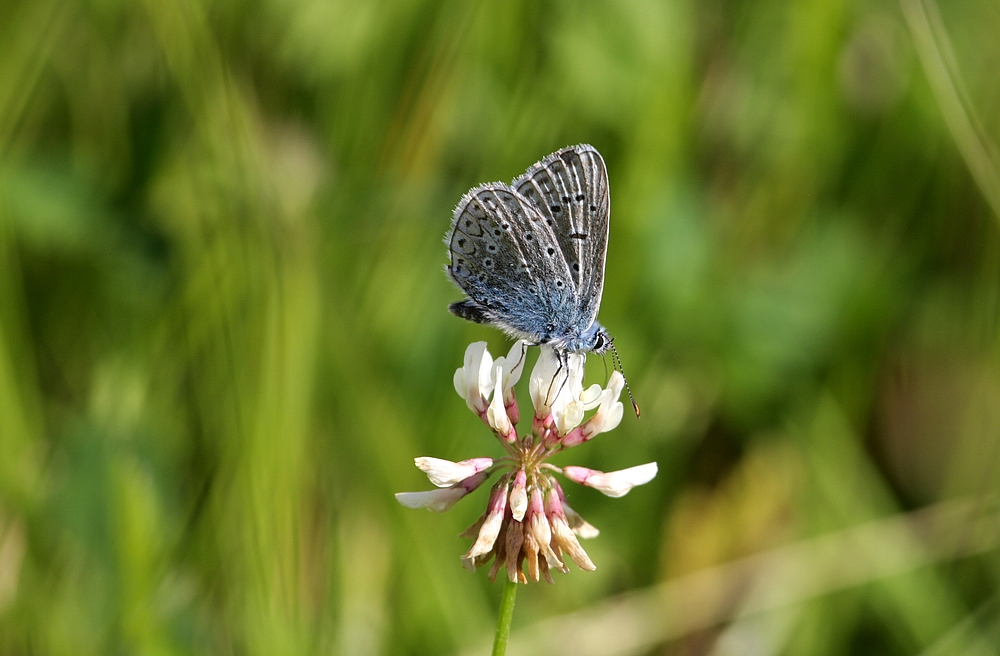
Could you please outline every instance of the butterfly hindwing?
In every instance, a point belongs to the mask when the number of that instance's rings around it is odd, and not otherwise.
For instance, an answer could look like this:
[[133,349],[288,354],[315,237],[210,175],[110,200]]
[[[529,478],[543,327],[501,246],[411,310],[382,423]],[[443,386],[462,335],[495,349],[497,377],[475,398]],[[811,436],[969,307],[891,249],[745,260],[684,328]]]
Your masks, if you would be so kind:
[[596,319],[602,296],[609,224],[610,203],[607,173],[603,159],[596,149],[588,145],[578,145],[559,150],[533,165],[512,183],[514,190],[533,204],[547,226],[551,228],[568,267],[576,292],[578,319],[579,325],[588,325]]

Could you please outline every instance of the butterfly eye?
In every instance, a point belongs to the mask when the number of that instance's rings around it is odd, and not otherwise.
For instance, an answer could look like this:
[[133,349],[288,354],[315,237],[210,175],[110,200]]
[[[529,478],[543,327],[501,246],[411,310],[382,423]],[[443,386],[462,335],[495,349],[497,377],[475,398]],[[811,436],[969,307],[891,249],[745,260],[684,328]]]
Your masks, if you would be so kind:
[[548,249],[547,247],[547,253],[549,256],[553,256],[555,252],[555,250],[553,247],[549,247]]

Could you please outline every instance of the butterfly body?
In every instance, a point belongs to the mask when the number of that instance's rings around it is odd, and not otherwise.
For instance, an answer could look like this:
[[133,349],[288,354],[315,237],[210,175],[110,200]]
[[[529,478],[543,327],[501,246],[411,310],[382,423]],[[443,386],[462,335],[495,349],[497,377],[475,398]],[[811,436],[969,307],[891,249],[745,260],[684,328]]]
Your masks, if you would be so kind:
[[467,320],[495,325],[509,334],[565,352],[605,352],[612,341],[597,319],[603,287],[610,207],[607,173],[602,157],[591,145],[580,145],[561,149],[533,165],[511,183],[486,183],[465,194],[455,210],[451,229],[446,237],[450,256],[447,273],[469,298],[450,305],[450,312]]

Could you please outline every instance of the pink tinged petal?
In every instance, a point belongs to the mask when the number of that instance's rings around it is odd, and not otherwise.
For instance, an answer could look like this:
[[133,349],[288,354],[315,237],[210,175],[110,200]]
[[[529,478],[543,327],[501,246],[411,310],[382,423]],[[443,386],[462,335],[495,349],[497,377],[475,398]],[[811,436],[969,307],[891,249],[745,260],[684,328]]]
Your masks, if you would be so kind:
[[409,492],[397,493],[395,496],[398,502],[407,507],[412,508],[425,507],[435,512],[444,512],[448,510],[460,499],[480,486],[488,478],[488,472],[482,471],[469,477],[450,487],[422,492]]
[[477,559],[477,563],[484,564],[488,561],[491,555],[495,556],[493,564],[488,573],[488,578],[491,582],[495,581],[497,575],[501,568],[506,563],[506,536],[510,522],[505,520],[502,525],[500,532],[497,538],[492,552]]
[[591,439],[585,434],[583,427],[577,427],[565,435],[559,442],[563,448],[571,448]]
[[474,565],[469,567],[477,557],[488,553],[492,550],[502,525],[507,503],[507,494],[509,481],[505,479],[497,483],[492,490],[488,504],[486,517],[483,522],[476,540],[467,553],[462,558],[463,564],[474,572]]
[[526,472],[522,469],[517,472],[514,481],[509,498],[511,511],[513,518],[518,522],[522,521],[528,506],[528,500],[526,488]]
[[596,567],[577,540],[575,535],[566,520],[558,493],[553,489],[548,492],[545,499],[545,508],[547,517],[551,526],[552,542],[563,551],[584,571],[593,571]]
[[511,423],[516,425],[520,420],[518,405],[515,397],[508,401],[505,397],[505,406],[507,413],[507,415]]
[[608,496],[617,498],[625,495],[635,486],[647,483],[653,479],[657,473],[657,464],[653,462],[626,469],[607,473],[581,467],[569,466],[563,468],[564,475],[571,480],[598,490]]
[[550,525],[545,515],[541,492],[536,487],[532,492],[529,510],[528,528],[538,545],[540,551],[543,555],[548,566],[568,574],[568,569],[551,547],[552,536]]
[[494,460],[490,458],[475,458],[457,462],[430,457],[420,457],[415,459],[415,465],[421,470],[425,472],[432,483],[439,487],[447,487],[459,482],[492,466]]
[[513,426],[507,414],[503,401],[501,367],[496,367],[496,382],[492,401],[489,405],[486,415],[487,422],[493,430],[497,432],[503,439],[509,443],[513,442],[516,437]]
[[536,436],[541,438],[548,447],[554,446],[558,440],[558,436],[555,436],[555,432],[551,430],[554,426],[554,419],[550,413],[544,417],[534,416],[532,420],[532,433]]

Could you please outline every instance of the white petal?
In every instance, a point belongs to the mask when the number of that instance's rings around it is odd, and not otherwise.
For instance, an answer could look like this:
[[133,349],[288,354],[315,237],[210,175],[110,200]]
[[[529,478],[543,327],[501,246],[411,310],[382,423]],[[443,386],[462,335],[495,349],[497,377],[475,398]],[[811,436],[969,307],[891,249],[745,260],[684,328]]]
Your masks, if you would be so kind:
[[600,426],[598,432],[609,432],[618,426],[622,419],[624,405],[620,402],[616,401],[610,408],[605,416],[603,421]]
[[506,437],[512,434],[513,428],[505,408],[502,381],[502,366],[496,366],[496,383],[492,400],[487,411],[487,419],[490,426],[502,436]]
[[542,345],[539,356],[529,378],[529,393],[537,415],[542,416],[548,414],[551,399],[547,398],[554,393],[552,380],[559,367],[558,359],[551,347]]
[[483,356],[479,363],[478,374],[478,387],[482,392],[483,397],[488,397],[489,390],[493,387],[494,374],[493,367],[493,359],[491,355],[488,351],[484,351]]
[[477,458],[456,462],[430,457],[420,457],[415,459],[415,465],[426,473],[431,482],[438,487],[447,487],[455,484],[491,466],[494,461],[490,458]]
[[[584,417],[584,408],[583,404],[577,401],[570,401],[556,416],[556,424],[557,430],[560,435],[565,435],[580,424]],[[556,409],[553,409],[554,414]]]
[[587,421],[583,428],[588,440],[601,432],[607,432],[614,429],[621,421],[623,414],[623,405],[617,400],[624,387],[624,377],[616,370],[611,376],[607,387],[602,394],[597,412]]
[[418,508],[425,507],[434,512],[443,512],[449,509],[468,492],[462,488],[451,487],[434,490],[419,492],[404,492],[395,494],[397,501],[408,508]]
[[521,376],[525,365],[527,344],[526,340],[517,340],[511,348],[506,357],[498,358],[495,364],[502,364],[503,372],[503,387],[505,394],[518,382]]
[[480,383],[482,365],[488,360],[488,366],[492,366],[492,358],[487,350],[487,343],[482,341],[470,344],[465,351],[464,360],[464,366],[456,371],[453,382],[458,393],[474,411],[479,412],[483,405],[484,389],[489,390],[489,384],[484,388]]
[[585,520],[563,500],[562,505],[568,524],[577,536],[586,539],[596,538],[600,533],[598,529]]
[[526,487],[526,475],[524,470],[519,470],[516,476],[510,493],[509,500],[512,516],[518,522],[522,521],[528,506],[528,499]]
[[635,486],[644,484],[652,480],[658,472],[657,463],[652,462],[626,469],[606,473],[593,471],[581,477],[579,475],[584,468],[567,467],[563,469],[567,477],[598,490],[610,497],[620,497],[626,494]]
[[587,410],[591,409],[599,404],[604,392],[599,384],[593,384],[583,392],[580,394],[580,401],[585,405],[585,409]]

